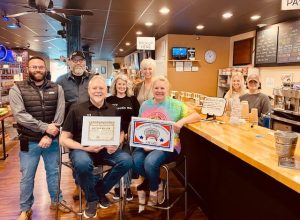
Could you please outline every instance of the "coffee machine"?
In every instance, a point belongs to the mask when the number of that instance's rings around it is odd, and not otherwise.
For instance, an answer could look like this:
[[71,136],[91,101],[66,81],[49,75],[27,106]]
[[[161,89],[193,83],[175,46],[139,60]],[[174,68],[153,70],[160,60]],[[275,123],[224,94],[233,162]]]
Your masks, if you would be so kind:
[[288,87],[285,87],[281,88],[275,88],[273,89],[274,101],[274,110],[281,110],[291,114],[300,115],[300,90]]
[[289,87],[275,88],[273,89],[274,101],[274,106],[273,111],[271,115],[271,126],[274,130],[278,130],[293,131],[300,132],[300,91],[299,87],[300,83]]

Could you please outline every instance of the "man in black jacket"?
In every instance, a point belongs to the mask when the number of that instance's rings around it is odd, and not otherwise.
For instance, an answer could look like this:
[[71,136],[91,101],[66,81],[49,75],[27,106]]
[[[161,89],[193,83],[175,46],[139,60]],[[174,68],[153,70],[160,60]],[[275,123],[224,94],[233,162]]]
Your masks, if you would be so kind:
[[[29,59],[28,65],[29,79],[21,82],[17,82],[11,89],[9,93],[10,104],[14,116],[17,123],[21,149],[20,154],[20,163],[22,176],[20,186],[20,203],[21,213],[18,220],[31,219],[32,212],[31,208],[34,201],[33,191],[34,185],[34,179],[41,155],[43,157],[47,179],[48,189],[51,199],[50,209],[55,209],[57,203],[56,199],[57,191],[59,168],[57,163],[58,159],[59,146],[57,138],[59,131],[59,127],[63,121],[65,108],[64,95],[62,88],[56,84],[46,79],[46,72],[45,61],[40,57],[33,57]],[[59,209],[65,213],[70,211],[59,204]],[[59,202],[62,202],[62,195],[59,195]]]

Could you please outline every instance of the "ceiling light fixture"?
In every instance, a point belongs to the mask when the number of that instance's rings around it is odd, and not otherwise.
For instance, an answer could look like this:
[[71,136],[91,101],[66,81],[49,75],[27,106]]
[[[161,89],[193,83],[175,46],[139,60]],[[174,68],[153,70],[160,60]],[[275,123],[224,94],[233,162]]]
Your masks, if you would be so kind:
[[137,35],[142,35],[142,32],[141,31],[137,31],[136,34]]
[[201,30],[205,27],[202,25],[198,25],[195,27],[199,30]]
[[251,20],[257,20],[261,18],[261,16],[259,15],[253,15],[252,17],[251,15]]
[[48,45],[48,49],[51,49],[53,47],[49,46]]
[[39,42],[39,39],[34,39],[35,42]]
[[230,12],[227,12],[223,14],[222,17],[226,19],[230,18],[234,15]]
[[153,23],[151,22],[146,22],[145,25],[149,27],[153,25]]
[[257,27],[261,28],[267,26],[267,24],[257,24]]
[[122,52],[125,50],[121,48],[120,47],[119,51]]
[[161,8],[159,11],[161,14],[168,14],[170,11],[170,9],[166,7]]
[[126,42],[125,44],[126,46],[130,46],[132,44],[130,42]]

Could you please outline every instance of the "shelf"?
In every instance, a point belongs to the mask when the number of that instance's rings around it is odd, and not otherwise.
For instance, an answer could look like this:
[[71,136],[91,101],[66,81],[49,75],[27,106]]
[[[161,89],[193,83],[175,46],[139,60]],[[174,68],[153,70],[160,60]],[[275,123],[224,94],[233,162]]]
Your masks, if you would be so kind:
[[198,62],[201,60],[167,60],[170,62]]
[[0,72],[0,77],[7,76],[12,76],[19,75],[21,73],[8,74],[1,74]]
[[14,82],[14,79],[0,79],[0,82]]

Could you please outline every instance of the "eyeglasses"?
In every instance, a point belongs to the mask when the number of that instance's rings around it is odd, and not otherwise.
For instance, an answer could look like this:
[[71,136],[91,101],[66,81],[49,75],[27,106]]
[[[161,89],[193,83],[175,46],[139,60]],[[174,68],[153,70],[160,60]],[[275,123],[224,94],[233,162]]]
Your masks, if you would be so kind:
[[72,59],[71,58],[72,62],[77,63],[82,63],[86,60],[82,59]]
[[29,66],[30,69],[37,70],[37,69],[41,70],[45,70],[47,68],[44,66]]

